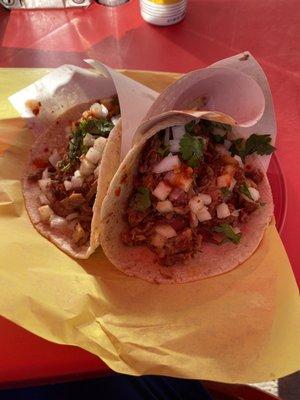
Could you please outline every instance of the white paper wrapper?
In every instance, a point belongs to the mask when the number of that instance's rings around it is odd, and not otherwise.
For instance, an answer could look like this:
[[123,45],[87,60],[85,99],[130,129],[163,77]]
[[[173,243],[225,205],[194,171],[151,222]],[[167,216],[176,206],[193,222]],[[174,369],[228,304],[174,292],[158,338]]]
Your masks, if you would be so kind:
[[[193,71],[187,74],[166,89],[158,98],[147,113],[147,119],[163,112],[171,110],[195,109],[217,111],[227,114],[234,118],[237,122],[238,126],[233,130],[241,137],[248,137],[251,133],[264,134],[270,134],[272,137],[272,144],[274,144],[276,136],[276,126],[271,94],[265,74],[253,56],[246,52],[218,62],[206,68]],[[267,169],[270,160],[270,156],[264,156],[262,160],[263,167]]]
[[[33,131],[36,136],[45,131],[57,118],[61,114],[74,105],[87,102],[93,99],[98,99],[111,96],[116,93],[119,99],[122,121],[122,134],[121,159],[125,156],[131,147],[133,134],[136,128],[145,116],[150,106],[158,95],[158,93],[147,87],[131,79],[95,60],[87,60],[98,72],[96,73],[85,69],[70,65],[63,65],[27,87],[9,97],[9,100],[22,117],[26,118],[29,126]],[[40,111],[38,115],[34,116],[32,111],[27,105],[29,99],[41,103]],[[107,76],[99,75],[99,73],[104,74]]]

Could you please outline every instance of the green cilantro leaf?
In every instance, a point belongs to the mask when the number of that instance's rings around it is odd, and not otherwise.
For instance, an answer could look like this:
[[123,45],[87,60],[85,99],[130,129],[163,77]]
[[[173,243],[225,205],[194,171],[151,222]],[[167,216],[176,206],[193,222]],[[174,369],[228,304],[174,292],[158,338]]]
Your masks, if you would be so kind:
[[244,182],[239,186],[239,190],[241,194],[242,193],[248,197],[249,199],[253,200],[253,199],[250,192],[248,187],[246,183]]
[[157,153],[163,158],[167,156],[170,152],[170,147],[169,145],[161,144],[161,146],[157,149]]
[[215,143],[219,144],[223,144],[229,133],[231,132],[232,128],[230,125],[225,124],[217,122],[205,120],[203,120],[204,125],[211,135],[212,141]]
[[198,164],[203,158],[204,142],[202,138],[193,136],[188,133],[186,133],[182,138],[180,141],[180,151],[182,155],[182,157],[187,163],[190,167],[196,167]]
[[138,211],[142,212],[149,208],[151,205],[150,192],[148,188],[142,186],[137,188],[136,192],[131,200],[130,205],[130,207]]
[[260,155],[271,154],[277,149],[270,144],[271,140],[271,135],[261,135],[253,134],[245,141],[244,139],[240,138],[236,140],[232,141],[232,145],[229,149],[232,155],[239,155],[243,161],[245,161],[245,157],[256,152],[256,153]]
[[193,120],[191,121],[185,125],[185,129],[186,133],[188,133],[192,134],[194,132],[194,128],[197,123],[197,121]]
[[106,138],[107,138],[110,132],[114,127],[114,125],[112,122],[105,119],[96,119],[92,118],[92,119],[87,120],[85,126],[85,134],[88,133],[95,136],[102,136]]
[[228,187],[222,187],[221,190],[222,194],[224,198],[228,198],[230,197],[232,193],[229,189]]
[[242,234],[240,233],[235,233],[231,225],[227,224],[222,224],[220,225],[215,227],[214,230],[216,232],[223,233],[227,239],[231,241],[235,244],[238,244],[240,241]]

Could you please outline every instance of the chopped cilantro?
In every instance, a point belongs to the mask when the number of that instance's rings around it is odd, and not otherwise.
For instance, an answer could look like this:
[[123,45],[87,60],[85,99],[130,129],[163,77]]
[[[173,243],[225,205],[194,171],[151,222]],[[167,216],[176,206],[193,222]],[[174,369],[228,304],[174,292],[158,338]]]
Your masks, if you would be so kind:
[[197,123],[197,121],[193,120],[191,121],[185,125],[185,129],[186,133],[188,133],[192,134],[194,132],[194,128]]
[[216,232],[223,233],[226,238],[227,239],[231,241],[235,244],[238,244],[240,241],[242,234],[240,233],[235,233],[231,225],[227,224],[222,224],[220,225],[215,227],[214,230]]
[[113,129],[114,125],[112,122],[105,119],[94,119],[94,118],[86,121],[85,130],[85,134],[90,133],[91,135],[98,136],[102,136],[106,138],[107,138],[111,130]]
[[204,125],[208,130],[211,135],[212,141],[218,144],[223,144],[225,140],[226,138],[227,140],[227,135],[231,132],[232,128],[230,125],[225,124],[217,122],[205,120],[202,121],[204,121]]
[[240,138],[236,140],[232,141],[232,144],[229,150],[230,150],[232,155],[239,155],[243,161],[245,161],[245,157],[256,152],[257,154],[262,155],[268,155],[273,153],[277,149],[271,145],[271,136],[267,134],[263,135],[252,134],[246,141],[244,139]]
[[195,137],[188,133],[186,133],[182,138],[180,141],[180,151],[182,155],[182,157],[187,163],[190,167],[196,167],[201,160],[203,159],[204,141],[201,137]]
[[228,198],[230,197],[232,193],[229,189],[228,187],[222,187],[221,190],[222,194],[224,198]]
[[170,152],[170,147],[169,145],[161,144],[162,145],[158,148],[157,153],[163,158],[167,156]]
[[131,200],[130,205],[130,207],[138,211],[144,211],[150,207],[151,205],[150,192],[148,188],[142,186],[137,188],[136,192]]
[[253,199],[249,190],[248,185],[244,182],[239,186],[239,190],[241,194],[242,193],[247,196],[250,200],[254,200]]

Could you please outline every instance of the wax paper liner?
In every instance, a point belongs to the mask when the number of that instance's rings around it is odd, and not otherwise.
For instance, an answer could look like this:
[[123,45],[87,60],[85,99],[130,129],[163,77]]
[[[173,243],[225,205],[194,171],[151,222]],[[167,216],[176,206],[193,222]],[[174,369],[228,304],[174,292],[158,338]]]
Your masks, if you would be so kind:
[[[216,277],[188,284],[159,286],[126,276],[114,268],[99,250],[88,260],[74,261],[38,234],[32,226],[25,211],[21,191],[20,178],[31,140],[21,120],[0,121],[0,148],[6,147],[7,151],[0,159],[0,286],[0,314],[30,331],[53,342],[79,346],[97,355],[115,371],[131,374],[157,374],[231,382],[255,382],[276,378],[298,370],[300,357],[299,351],[300,319],[298,290],[285,252],[274,224],[270,225],[258,249],[252,257],[232,272]],[[158,76],[154,75],[153,84],[157,85]]]
[[[153,104],[147,114],[146,119],[169,110],[180,110],[193,108],[201,110],[215,110],[232,116],[237,122],[239,126],[233,130],[238,136],[247,138],[251,133],[268,134],[272,136],[272,144],[275,144],[276,136],[276,124],[271,93],[266,76],[258,63],[248,51],[215,63],[208,67],[193,71],[184,75],[174,84],[165,89]],[[271,155],[262,157],[261,162],[267,171]]]

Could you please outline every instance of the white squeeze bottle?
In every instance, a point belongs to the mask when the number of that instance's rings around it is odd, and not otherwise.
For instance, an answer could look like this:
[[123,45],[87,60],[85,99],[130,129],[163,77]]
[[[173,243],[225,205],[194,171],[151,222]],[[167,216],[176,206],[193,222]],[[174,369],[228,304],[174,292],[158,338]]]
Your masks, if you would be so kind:
[[145,21],[156,25],[165,26],[175,24],[182,20],[185,16],[187,4],[187,0],[140,0],[141,14]]

